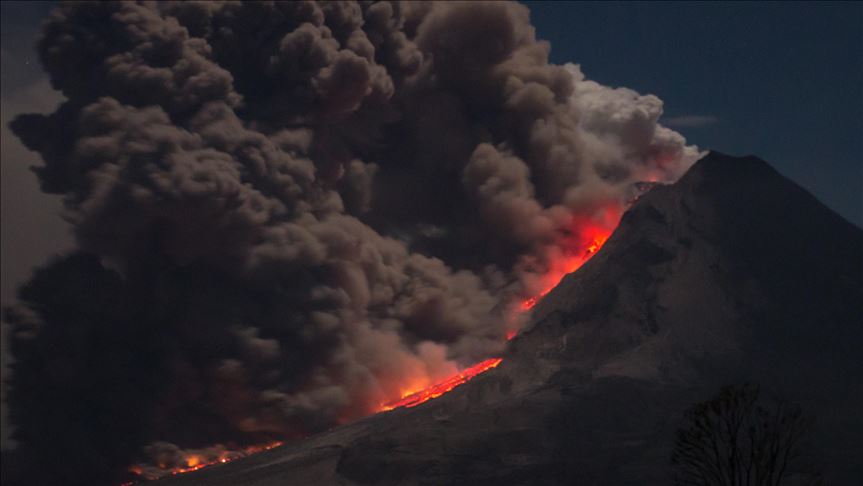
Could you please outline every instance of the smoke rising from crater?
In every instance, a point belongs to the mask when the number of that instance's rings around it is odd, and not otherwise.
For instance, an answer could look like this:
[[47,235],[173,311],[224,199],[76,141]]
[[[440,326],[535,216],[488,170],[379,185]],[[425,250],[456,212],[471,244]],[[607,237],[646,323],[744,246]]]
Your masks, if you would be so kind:
[[[11,395],[12,418],[27,456],[56,458],[56,469],[40,472],[55,481],[114,480],[147,445],[162,441],[186,447],[252,443],[307,434],[368,413],[409,386],[445,377],[459,367],[499,353],[512,321],[507,308],[513,299],[534,294],[536,281],[577,235],[582,222],[611,227],[636,180],[675,180],[699,155],[679,134],[657,124],[663,105],[660,99],[587,81],[578,66],[548,64],[549,44],[536,39],[527,8],[516,3],[260,2],[252,3],[168,2],[155,4],[97,3],[59,5],[47,22],[38,50],[52,83],[67,99],[52,115],[23,115],[12,123],[13,132],[45,161],[36,171],[45,192],[64,195],[65,217],[73,224],[80,250],[41,269],[21,291],[21,305],[8,310],[16,359]],[[76,430],[59,438],[48,433],[70,425]]]

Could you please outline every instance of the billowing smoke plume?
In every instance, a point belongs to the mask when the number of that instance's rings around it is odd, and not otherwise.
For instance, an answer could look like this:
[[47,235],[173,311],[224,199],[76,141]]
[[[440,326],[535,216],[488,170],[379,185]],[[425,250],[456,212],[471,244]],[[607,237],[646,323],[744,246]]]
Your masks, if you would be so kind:
[[23,457],[34,458],[29,470],[47,481],[91,484],[115,479],[153,443],[171,443],[183,448],[251,444],[303,435],[371,412],[409,387],[446,376],[459,367],[499,353],[512,321],[508,303],[536,292],[539,280],[589,223],[613,228],[634,181],[676,179],[699,155],[680,135],[657,124],[663,108],[659,99],[586,81],[578,66],[548,64],[549,44],[536,39],[526,6],[508,3],[270,2],[238,3],[187,2],[144,4],[106,2],[59,5],[45,26],[38,52],[53,84],[67,99],[53,115],[21,115],[12,130],[45,160],[36,170],[45,192],[65,195],[66,217],[73,226],[81,250],[41,269],[21,291],[21,305],[8,311],[16,360],[10,401]]

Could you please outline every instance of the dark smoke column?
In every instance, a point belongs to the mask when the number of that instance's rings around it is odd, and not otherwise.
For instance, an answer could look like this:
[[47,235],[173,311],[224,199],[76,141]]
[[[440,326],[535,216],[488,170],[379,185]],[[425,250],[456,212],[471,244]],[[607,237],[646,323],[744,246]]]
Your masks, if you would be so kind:
[[43,267],[21,291],[21,305],[8,311],[16,360],[10,400],[12,421],[19,427],[21,469],[28,482],[97,484],[119,481],[148,444],[173,443],[181,448],[234,447],[300,436],[367,414],[411,384],[433,381],[502,351],[510,301],[536,291],[536,282],[579,239],[583,224],[615,226],[605,215],[621,206],[634,180],[676,178],[698,155],[681,136],[656,124],[663,107],[657,98],[586,82],[578,67],[548,65],[549,44],[536,40],[526,7],[508,3],[171,3],[111,3],[62,4],[51,14],[38,47],[43,64],[66,101],[52,115],[24,115],[13,121],[12,130],[45,161],[36,171],[45,192],[65,196],[66,218],[73,224],[80,249]]

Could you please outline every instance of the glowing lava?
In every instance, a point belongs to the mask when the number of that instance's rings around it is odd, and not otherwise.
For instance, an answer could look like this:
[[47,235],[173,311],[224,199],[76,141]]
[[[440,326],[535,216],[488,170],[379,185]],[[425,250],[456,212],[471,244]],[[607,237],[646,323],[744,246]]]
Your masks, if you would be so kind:
[[585,243],[578,249],[552,262],[549,270],[541,279],[541,289],[539,293],[520,302],[521,311],[527,311],[533,308],[537,303],[541,299],[560,283],[564,276],[577,270],[597,252],[604,244],[613,230],[598,227],[594,227],[589,230],[590,235]]
[[[128,471],[145,480],[155,480],[166,476],[180,474],[198,470],[211,465],[225,463],[283,445],[281,441],[275,441],[267,444],[251,446],[237,450],[228,450],[223,448],[192,451],[187,452],[179,462],[167,463],[160,463],[156,466],[137,464],[130,467]],[[123,483],[123,486],[135,483]]]
[[[553,258],[549,269],[540,279],[541,289],[539,293],[520,302],[519,309],[524,312],[533,308],[540,299],[557,286],[564,276],[577,270],[602,247],[614,229],[596,225],[588,225],[579,231],[579,238],[570,242],[564,255],[559,258]],[[400,399],[382,404],[377,411],[381,412],[403,407],[407,408],[414,407],[448,392],[478,375],[496,367],[502,362],[502,358],[492,358],[481,362],[453,376],[419,391],[412,390],[404,393]],[[507,341],[513,339],[518,332],[510,329],[506,334]],[[619,219],[619,215],[614,220],[615,224]]]
[[[538,280],[540,291],[535,295],[521,301],[518,306],[518,312],[526,312],[533,308],[539,300],[557,286],[564,276],[577,270],[603,246],[619,220],[619,212],[610,218],[613,224],[609,225],[582,224],[577,232],[578,236],[570,238],[560,256],[552,258],[548,269]],[[230,451],[222,449],[216,451],[187,453],[180,464],[161,464],[157,467],[153,466],[135,465],[128,470],[143,479],[150,480],[197,470],[212,465],[227,462],[279,446],[283,442],[274,442],[266,445],[250,447],[237,451]],[[413,389],[403,393],[401,398],[381,404],[376,412],[384,412],[399,408],[411,408],[443,395],[479,375],[502,364],[502,358],[491,358],[474,365],[444,380],[420,390]],[[517,334],[517,330],[507,330],[505,339],[510,340]]]
[[402,407],[410,408],[442,395],[482,373],[496,367],[502,362],[502,358],[492,358],[481,362],[464,370],[457,374],[424,389],[413,393],[409,392],[403,395],[400,399],[390,402],[381,405],[380,411],[387,411]]

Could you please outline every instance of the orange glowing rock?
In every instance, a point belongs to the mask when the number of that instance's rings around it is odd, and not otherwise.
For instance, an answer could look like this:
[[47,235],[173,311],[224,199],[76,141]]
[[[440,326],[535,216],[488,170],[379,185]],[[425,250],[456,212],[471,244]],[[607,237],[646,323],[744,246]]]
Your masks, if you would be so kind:
[[484,372],[496,367],[502,362],[502,358],[492,358],[481,362],[445,380],[435,384],[417,392],[409,394],[398,400],[382,404],[379,411],[387,411],[403,407],[408,408],[413,407],[444,394]]
[[604,244],[612,231],[597,227],[591,229],[592,236],[586,245],[582,247],[584,250],[576,250],[571,254],[556,261],[552,262],[551,267],[548,272],[542,279],[542,290],[536,295],[521,301],[520,305],[521,311],[527,311],[533,308],[538,302],[543,297],[559,284],[562,279],[568,274],[577,270],[597,252]]
[[[601,248],[611,234],[612,229],[596,226],[591,226],[580,232],[582,238],[587,238],[568,250],[564,256],[552,262],[548,271],[541,279],[542,289],[538,294],[521,301],[519,307],[522,312],[530,310],[547,294],[558,285],[564,276],[577,270]],[[383,412],[401,408],[411,408],[430,400],[439,397],[479,375],[500,365],[502,358],[490,358],[474,365],[442,381],[417,391],[415,388],[406,390],[399,399],[381,404],[377,411]],[[162,465],[157,474],[146,470],[140,465],[133,465],[129,471],[145,479],[157,479],[164,476],[184,473],[197,470],[211,465],[229,462],[233,460],[280,446],[283,442],[274,442],[269,444],[248,447],[238,451],[222,451],[217,457],[194,454],[190,454],[184,458],[185,466],[170,468]],[[505,338],[510,341],[517,334],[517,330],[508,330]]]
[[[128,471],[146,480],[153,480],[170,475],[182,474],[198,470],[212,465],[224,463],[283,445],[280,440],[266,444],[251,446],[238,450],[220,450],[216,456],[213,452],[205,453],[188,453],[183,457],[181,465],[172,467],[162,464],[157,467],[146,467],[141,464],[132,465]],[[134,484],[132,481],[123,485]]]
[[539,299],[542,295],[538,296],[531,297],[522,301],[520,307],[523,311],[526,311],[531,309],[535,306]]
[[[521,301],[519,306],[522,311],[527,311],[533,308],[539,300],[557,286],[564,276],[577,270],[602,247],[613,230],[598,226],[594,226],[582,231],[581,235],[587,235],[587,240],[570,250],[568,255],[552,263],[548,273],[542,279],[543,287],[540,293],[536,295]],[[381,412],[403,407],[408,408],[413,407],[432,399],[439,397],[476,376],[497,366],[502,362],[502,358],[492,358],[479,363],[445,380],[418,391],[412,390],[402,394],[400,399],[382,404],[378,411]],[[516,330],[511,330],[506,333],[506,339],[511,340],[516,334]]]

